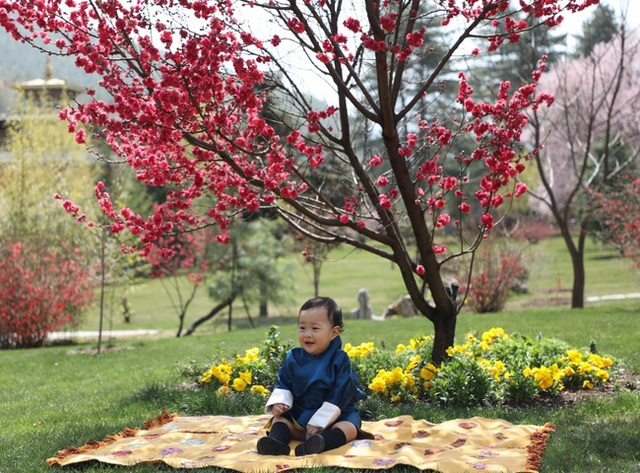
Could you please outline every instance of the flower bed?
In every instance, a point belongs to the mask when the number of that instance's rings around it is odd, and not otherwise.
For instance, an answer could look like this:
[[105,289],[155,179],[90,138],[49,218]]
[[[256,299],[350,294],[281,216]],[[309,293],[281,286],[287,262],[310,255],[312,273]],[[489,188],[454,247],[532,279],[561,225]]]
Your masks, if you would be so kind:
[[[369,396],[391,402],[435,402],[445,405],[468,405],[530,402],[541,397],[552,397],[564,390],[591,389],[610,380],[614,363],[612,359],[598,354],[594,344],[587,350],[578,350],[559,340],[540,338],[533,339],[515,334],[509,336],[502,328],[493,328],[479,335],[467,334],[465,343],[448,348],[450,359],[439,367],[429,362],[432,345],[432,337],[421,336],[411,339],[407,345],[401,344],[393,351],[376,348],[372,342],[365,342],[357,346],[346,344],[344,348],[350,357],[352,364]],[[276,327],[271,327],[262,348],[253,348],[231,361],[223,359],[215,362],[200,376],[199,383],[226,395],[251,393],[266,396],[275,382],[277,371],[291,343],[281,341]]]

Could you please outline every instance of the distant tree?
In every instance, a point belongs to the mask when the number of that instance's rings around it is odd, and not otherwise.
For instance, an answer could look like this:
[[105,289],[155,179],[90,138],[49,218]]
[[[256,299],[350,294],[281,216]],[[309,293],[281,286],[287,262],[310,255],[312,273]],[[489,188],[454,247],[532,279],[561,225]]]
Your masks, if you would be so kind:
[[[19,95],[11,113],[4,150],[11,159],[0,166],[0,246],[3,252],[2,279],[2,332],[0,344],[6,347],[41,346],[51,331],[78,324],[85,308],[94,302],[93,292],[97,284],[94,249],[91,244],[91,234],[70,219],[54,196],[63,193],[99,213],[92,194],[92,161],[85,148],[78,145],[58,117],[57,112],[47,101]],[[70,201],[65,201],[67,211],[76,207]],[[77,217],[85,221],[87,215]]]
[[314,290],[314,296],[317,297],[320,295],[320,286],[322,267],[325,262],[330,251],[340,245],[333,241],[322,241],[307,237],[303,234],[294,230],[291,233],[290,245],[295,252],[301,254],[303,263],[311,266],[312,274],[312,282]]
[[[13,106],[5,146],[11,161],[0,166],[0,234],[17,242],[41,244],[56,248],[61,242],[86,250],[90,236],[76,224],[66,217],[58,201],[54,199],[55,194],[65,195],[76,204],[88,209],[95,208],[94,216],[98,216],[99,208],[94,204],[93,189],[93,161],[84,146],[79,146],[58,117],[57,111],[52,105],[38,104],[36,100],[20,95]],[[87,215],[78,218],[87,220]]]
[[178,317],[178,329],[175,337],[181,337],[188,309],[204,281],[209,264],[207,257],[207,247],[213,239],[210,231],[204,229],[194,233],[182,233],[172,236],[167,234],[154,248],[146,258],[151,267],[151,277],[160,280]]
[[576,55],[584,57],[591,55],[598,44],[605,44],[610,42],[617,37],[621,26],[617,20],[615,10],[611,7],[605,4],[599,4],[593,11],[592,16],[583,25],[581,34],[576,35],[577,40]]
[[640,180],[637,167],[630,173],[624,173],[616,179],[614,183],[604,188],[602,192],[594,193],[595,205],[594,217],[600,224],[597,228],[595,233],[601,240],[616,247],[636,268],[640,270]]
[[611,43],[597,45],[589,56],[568,60],[558,65],[540,81],[540,87],[555,95],[555,103],[551,108],[538,110],[532,115],[531,142],[536,151],[535,159],[540,175],[541,187],[534,193],[540,211],[550,213],[557,225],[566,244],[573,266],[572,308],[583,308],[586,279],[584,261],[586,238],[593,226],[596,203],[593,196],[604,191],[609,183],[631,166],[637,159],[640,148],[640,135],[637,121],[640,111],[640,79],[635,71],[640,59],[640,37],[636,34],[627,35],[623,27]]
[[279,224],[266,219],[259,219],[249,222],[237,220],[232,227],[231,239],[229,245],[214,245],[208,247],[209,252],[207,257],[211,263],[211,274],[208,280],[210,298],[219,303],[206,314],[193,321],[184,335],[190,335],[202,324],[212,319],[226,309],[228,316],[227,320],[228,330],[232,329],[234,303],[241,302],[249,321],[253,324],[249,307],[253,304],[268,302],[276,304],[287,301],[293,284],[293,271],[290,265],[282,264],[283,248],[280,239],[275,237],[272,226]]

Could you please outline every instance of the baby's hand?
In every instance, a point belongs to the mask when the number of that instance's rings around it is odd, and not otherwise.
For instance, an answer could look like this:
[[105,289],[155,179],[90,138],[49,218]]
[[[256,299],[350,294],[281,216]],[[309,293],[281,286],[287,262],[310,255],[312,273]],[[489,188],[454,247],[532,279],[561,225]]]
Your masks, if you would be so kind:
[[318,434],[322,429],[319,427],[313,426],[308,424],[306,428],[306,439],[307,439],[314,435]]
[[287,404],[278,403],[273,405],[272,410],[272,414],[273,412],[274,416],[279,417],[281,416],[291,408]]

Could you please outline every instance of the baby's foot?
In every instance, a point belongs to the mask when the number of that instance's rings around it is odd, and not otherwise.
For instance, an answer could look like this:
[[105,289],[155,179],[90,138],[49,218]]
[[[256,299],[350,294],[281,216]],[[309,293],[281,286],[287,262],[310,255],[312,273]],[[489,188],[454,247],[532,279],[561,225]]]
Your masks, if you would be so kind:
[[265,455],[289,455],[290,451],[289,445],[284,444],[277,441],[267,436],[259,439],[257,443],[257,449],[258,453]]
[[298,456],[310,455],[311,454],[320,453],[324,451],[325,445],[324,439],[321,435],[317,434],[312,436],[302,443],[295,448],[295,455]]

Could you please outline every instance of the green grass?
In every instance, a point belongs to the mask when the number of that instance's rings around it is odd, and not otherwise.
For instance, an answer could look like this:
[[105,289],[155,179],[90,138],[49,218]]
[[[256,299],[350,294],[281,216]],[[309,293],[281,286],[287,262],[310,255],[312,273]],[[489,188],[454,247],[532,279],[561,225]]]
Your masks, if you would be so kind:
[[[240,415],[261,410],[261,405],[218,403],[198,392],[171,389],[185,379],[178,377],[178,365],[203,365],[222,355],[229,356],[262,343],[269,324],[291,322],[300,303],[313,295],[308,266],[296,265],[294,302],[271,309],[272,316],[255,329],[237,329],[248,325],[241,305],[234,308],[234,330],[226,333],[226,320],[211,322],[190,337],[145,337],[135,340],[105,341],[113,349],[96,356],[92,352],[96,341],[30,350],[0,351],[0,473],[62,471],[45,466],[44,460],[65,447],[103,438],[127,427],[139,427],[165,409],[187,415],[199,413]],[[567,302],[558,307],[556,297],[568,300],[572,274],[561,240],[549,240],[528,248],[530,294],[512,298],[504,313],[479,315],[462,312],[458,322],[458,341],[467,333],[500,326],[510,333],[560,338],[577,347],[586,347],[593,339],[601,353],[615,357],[636,373],[640,372],[640,299],[592,304],[581,310],[570,310]],[[453,418],[473,416],[500,417],[513,422],[536,424],[554,422],[557,426],[544,457],[542,472],[640,472],[640,416],[640,393],[621,390],[617,395],[606,398],[593,398],[574,406],[483,407],[462,409],[441,408],[430,405],[377,405],[369,401],[366,409],[374,415],[389,417],[405,413],[437,422]],[[376,314],[405,291],[396,268],[363,252],[340,249],[331,254],[322,271],[321,292],[335,297],[347,312],[357,305],[357,291],[363,287],[369,289]],[[129,296],[134,311],[133,324],[123,324],[116,303],[105,323],[104,329],[159,328],[172,335],[177,327],[177,318],[159,281],[137,285]],[[626,262],[590,242],[587,253],[587,295],[638,292],[638,273],[631,270]],[[394,318],[383,322],[347,320],[343,340],[357,344],[366,340],[391,349],[417,335],[433,333],[426,318]],[[203,289],[192,306],[187,324],[213,306]],[[84,472],[112,472],[125,470],[99,464],[81,466]],[[137,472],[173,471],[165,466],[154,465],[126,469]],[[99,326],[95,309],[81,328],[94,331]],[[295,340],[295,325],[282,324],[282,337]],[[393,471],[414,471],[409,468],[397,468]]]
[[[187,415],[198,413],[229,413],[230,406],[212,404],[200,394],[173,390],[169,387],[184,380],[178,376],[177,365],[195,363],[201,367],[220,354],[231,355],[261,343],[267,333],[263,327],[223,333],[208,333],[185,338],[165,338],[136,341],[118,341],[115,345],[118,349],[96,356],[88,353],[95,343],[0,352],[0,384],[3,388],[0,400],[0,472],[39,472],[52,471],[43,462],[61,448],[103,438],[127,427],[140,427],[145,419],[156,417],[164,408]],[[637,472],[639,463],[640,393],[619,393],[610,399],[593,399],[573,407],[532,407],[445,409],[430,405],[376,406],[367,408],[382,417],[407,413],[436,422],[453,418],[477,415],[504,418],[512,422],[538,424],[553,422],[558,426],[558,432],[552,435],[543,463],[543,472],[611,471],[622,472]],[[585,346],[594,338],[601,353],[614,356],[636,371],[640,371],[640,353],[637,342],[640,301],[628,301],[623,303],[605,304],[578,311],[558,308],[529,310],[487,315],[461,314],[458,329],[459,340],[466,332],[500,326],[509,331],[534,336],[539,333],[565,340],[580,347]],[[358,343],[371,340],[390,349],[416,335],[432,333],[426,318],[415,317],[381,322],[349,320],[344,336],[345,342]],[[113,467],[93,463],[82,471],[99,472],[115,472]],[[158,465],[129,469],[136,472],[171,471]],[[295,325],[282,326],[282,337],[295,339]],[[258,410],[260,405],[235,406],[237,415]]]
[[[386,261],[360,250],[352,250],[340,247],[332,252],[322,267],[320,292],[335,298],[347,313],[358,306],[357,294],[361,288],[366,288],[371,296],[370,304],[375,314],[381,314],[387,306],[406,292],[398,269]],[[569,308],[572,277],[570,261],[562,240],[556,237],[527,247],[526,252],[530,276],[528,281],[529,293],[512,297],[507,303],[507,310],[527,309],[532,306],[546,306],[560,304]],[[178,327],[178,317],[160,280],[150,280],[132,287],[129,296],[129,302],[134,313],[130,324],[123,323],[119,301],[107,301],[103,328],[118,330],[149,328],[160,329],[174,335]],[[586,296],[639,292],[640,272],[632,270],[630,263],[613,252],[592,241],[588,241],[585,262],[587,270]],[[295,317],[300,303],[314,295],[310,266],[302,263],[301,258],[296,256],[293,296],[290,302],[279,307],[270,307],[270,314],[274,319]],[[207,313],[216,303],[208,297],[206,288],[201,288],[188,311],[186,324]],[[226,330],[227,316],[224,312],[197,330],[202,331],[215,331]],[[98,330],[98,307],[93,307],[79,328],[83,330]],[[242,302],[238,301],[233,310],[234,325],[244,327],[249,326]],[[269,325],[272,321],[259,320],[256,307],[251,305],[251,315],[256,324]]]

